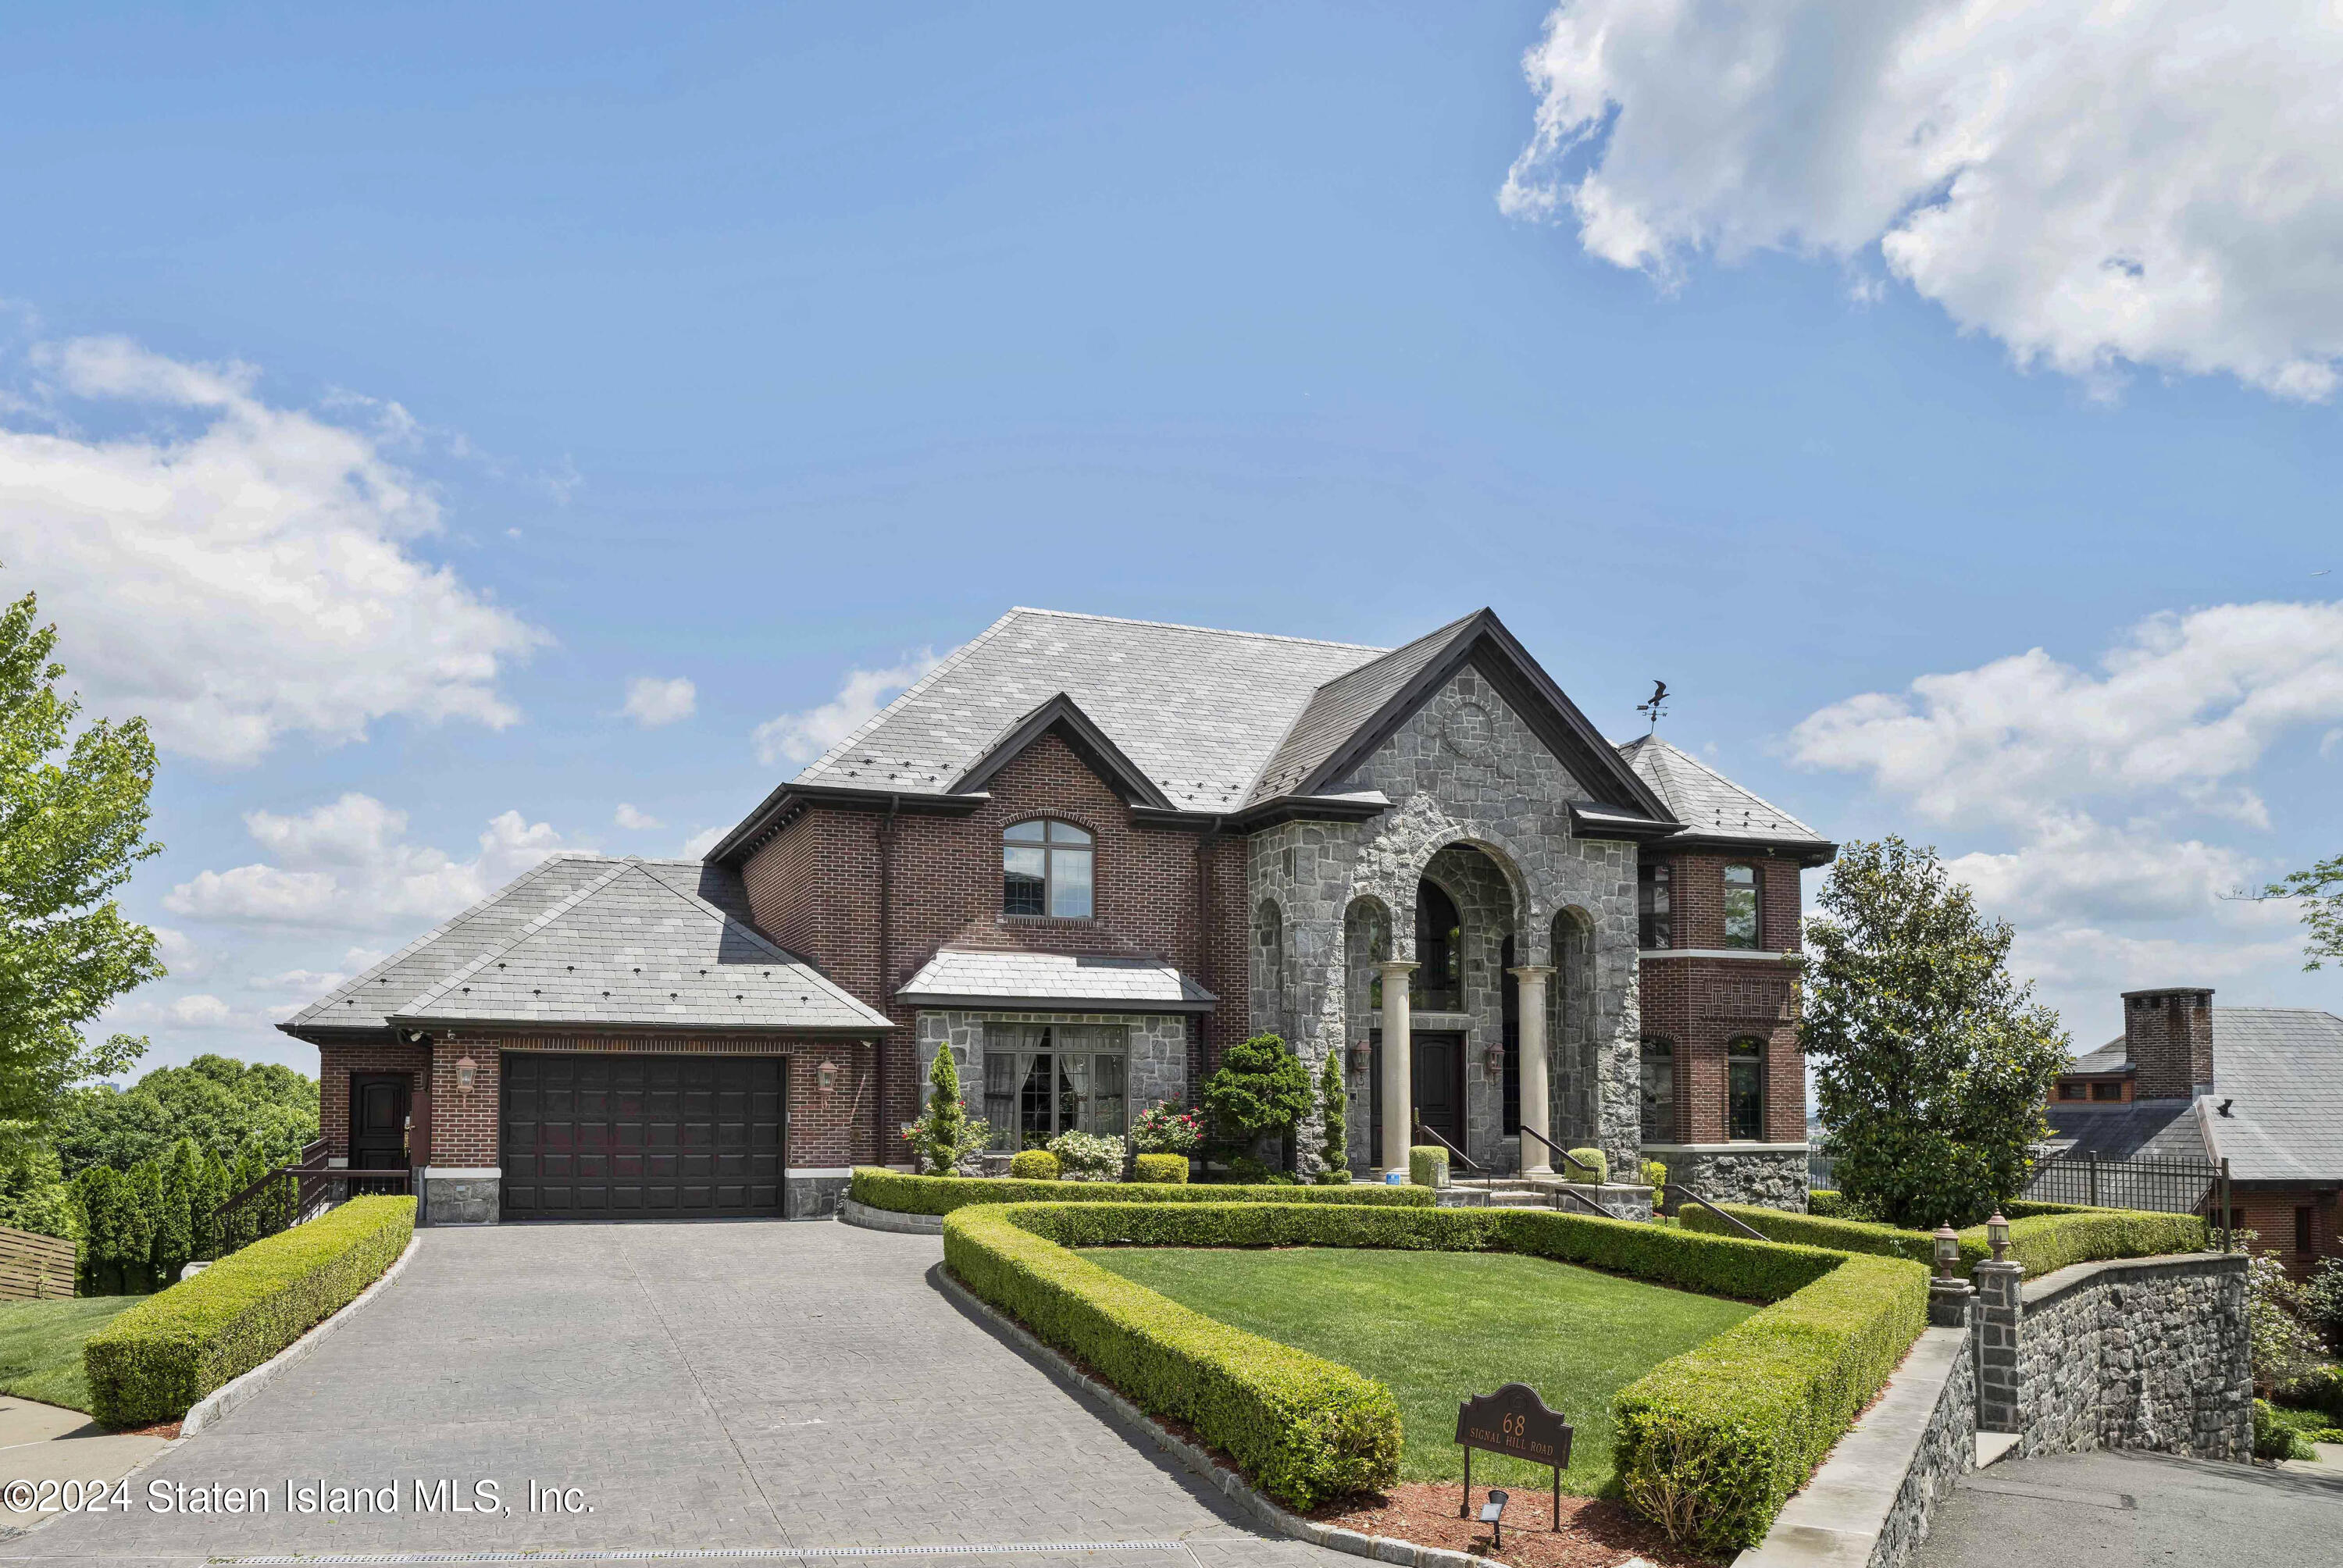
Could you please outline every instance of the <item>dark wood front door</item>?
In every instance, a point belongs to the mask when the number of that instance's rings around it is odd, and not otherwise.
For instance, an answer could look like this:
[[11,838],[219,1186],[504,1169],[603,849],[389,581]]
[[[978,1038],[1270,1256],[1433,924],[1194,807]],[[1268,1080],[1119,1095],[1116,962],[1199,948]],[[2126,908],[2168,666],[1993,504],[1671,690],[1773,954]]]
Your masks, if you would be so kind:
[[502,1057],[502,1214],[508,1219],[616,1219],[779,1215],[783,1211],[785,1061],[778,1057],[512,1052]]
[[1412,1041],[1414,1111],[1419,1122],[1438,1133],[1458,1151],[1466,1151],[1463,1084],[1463,1040],[1460,1034],[1414,1033]]
[[360,1170],[402,1170],[407,1167],[407,1133],[412,1081],[408,1075],[355,1073],[350,1078],[350,1167]]

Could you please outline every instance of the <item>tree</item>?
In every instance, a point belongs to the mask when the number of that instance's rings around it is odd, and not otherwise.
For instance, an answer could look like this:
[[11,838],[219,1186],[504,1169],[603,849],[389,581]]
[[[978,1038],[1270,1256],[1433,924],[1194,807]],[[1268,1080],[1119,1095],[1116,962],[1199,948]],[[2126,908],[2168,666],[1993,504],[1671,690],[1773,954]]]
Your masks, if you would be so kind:
[[193,1139],[200,1151],[231,1161],[253,1149],[272,1164],[288,1163],[318,1133],[319,1093],[317,1082],[277,1063],[247,1063],[208,1053],[184,1067],[156,1069],[126,1090],[101,1084],[68,1092],[51,1126],[50,1136],[66,1176],[96,1163],[126,1171],[146,1160],[162,1158],[181,1139]]
[[1228,1049],[1219,1068],[1206,1080],[1202,1096],[1204,1107],[1223,1139],[1234,1145],[1249,1145],[1263,1135],[1284,1132],[1295,1127],[1311,1109],[1312,1087],[1310,1072],[1278,1035],[1263,1033]]
[[2338,855],[2265,887],[2265,898],[2298,900],[2304,901],[2303,920],[2307,930],[2305,970],[2320,970],[2328,960],[2343,960],[2343,855]]
[[36,599],[29,594],[0,614],[0,1119],[43,1124],[70,1085],[120,1071],[144,1051],[145,1040],[119,1034],[94,1046],[79,1031],[116,998],[163,972],[152,930],[126,919],[111,895],[159,845],[146,838],[156,755],[142,719],[96,720],[75,732],[82,705],[58,689],[65,667],[52,660],[55,628],[35,625]]
[[924,1114],[909,1129],[914,1151],[931,1175],[951,1175],[964,1159],[984,1147],[990,1133],[986,1122],[967,1116],[953,1051],[949,1045],[939,1045],[929,1074],[930,1092]]
[[2032,985],[2017,986],[2003,967],[2015,932],[1979,915],[1967,889],[1951,879],[1932,849],[1916,849],[1892,836],[1877,843],[1855,842],[1841,850],[1819,899],[1823,914],[1808,921],[1802,1041],[1835,1154],[1836,1181],[1848,1200],[1889,1223],[1906,1228],[1972,1224],[2026,1186],[2034,1148],[2049,1135],[2041,1111],[2052,1082],[2069,1060],[2067,1040],[2052,1010],[2031,1001]]
[[1320,1079],[1319,1092],[1321,1101],[1322,1181],[1347,1180],[1349,1166],[1346,1121],[1347,1089],[1342,1064],[1342,1051],[1339,1045],[1329,1050]]

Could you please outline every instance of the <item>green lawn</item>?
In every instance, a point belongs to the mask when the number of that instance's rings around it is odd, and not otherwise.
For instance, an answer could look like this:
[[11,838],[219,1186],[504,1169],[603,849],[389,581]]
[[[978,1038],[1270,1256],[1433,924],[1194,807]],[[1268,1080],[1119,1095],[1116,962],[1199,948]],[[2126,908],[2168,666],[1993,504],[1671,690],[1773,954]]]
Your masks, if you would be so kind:
[[0,1304],[0,1392],[86,1412],[91,1402],[81,1353],[85,1339],[145,1296],[124,1295]]
[[[1575,1495],[1598,1495],[1614,1481],[1612,1397],[1650,1367],[1739,1322],[1755,1308],[1519,1255],[1311,1248],[1268,1250],[1103,1248],[1085,1250],[1082,1256],[1213,1318],[1355,1368],[1390,1386],[1402,1407],[1403,1442],[1403,1481],[1461,1481],[1462,1452],[1453,1443],[1458,1403],[1512,1381],[1526,1383],[1574,1427],[1573,1462],[1562,1477],[1564,1490]],[[1545,1486],[1552,1472],[1485,1453],[1474,1455],[1474,1482]]]

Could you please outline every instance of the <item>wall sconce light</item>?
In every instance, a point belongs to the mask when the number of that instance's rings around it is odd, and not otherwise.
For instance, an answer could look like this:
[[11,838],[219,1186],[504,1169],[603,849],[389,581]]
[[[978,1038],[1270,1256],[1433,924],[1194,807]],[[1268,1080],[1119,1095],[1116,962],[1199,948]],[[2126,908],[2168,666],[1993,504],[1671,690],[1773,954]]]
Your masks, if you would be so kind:
[[1996,1209],[1986,1223],[1986,1232],[1993,1261],[1996,1262],[2005,1261],[2010,1240],[2010,1223]]
[[1503,1073],[1504,1056],[1503,1044],[1493,1043],[1485,1048],[1483,1055],[1484,1072],[1493,1079]]
[[478,1070],[478,1063],[468,1055],[458,1059],[455,1065],[456,1069],[457,1086],[460,1093],[470,1093],[474,1089]]
[[823,1093],[829,1093],[834,1089],[838,1071],[837,1064],[831,1060],[822,1060],[817,1068],[818,1087]]
[[1957,1235],[1949,1224],[1939,1226],[1935,1234],[1934,1254],[1936,1277],[1943,1280],[1956,1279],[1960,1254]]
[[1372,1057],[1371,1047],[1365,1042],[1358,1042],[1350,1047],[1349,1059],[1350,1071],[1354,1074],[1363,1075],[1370,1070]]

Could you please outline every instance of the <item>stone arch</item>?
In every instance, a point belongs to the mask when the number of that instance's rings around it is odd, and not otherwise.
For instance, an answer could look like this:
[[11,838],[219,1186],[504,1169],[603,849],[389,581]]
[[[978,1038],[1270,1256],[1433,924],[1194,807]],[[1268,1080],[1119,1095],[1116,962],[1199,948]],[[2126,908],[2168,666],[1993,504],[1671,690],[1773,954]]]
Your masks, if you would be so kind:
[[[1461,844],[1480,851],[1495,867],[1509,892],[1512,928],[1522,939],[1518,962],[1544,962],[1544,952],[1531,950],[1543,944],[1545,905],[1527,868],[1533,861],[1503,833],[1485,824],[1451,819],[1433,803],[1418,797],[1385,819],[1388,825],[1360,858],[1353,883],[1354,890],[1376,896],[1389,910],[1404,911],[1413,908],[1417,887],[1442,852]],[[1402,919],[1395,957],[1415,959],[1411,921]]]

